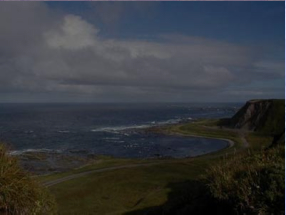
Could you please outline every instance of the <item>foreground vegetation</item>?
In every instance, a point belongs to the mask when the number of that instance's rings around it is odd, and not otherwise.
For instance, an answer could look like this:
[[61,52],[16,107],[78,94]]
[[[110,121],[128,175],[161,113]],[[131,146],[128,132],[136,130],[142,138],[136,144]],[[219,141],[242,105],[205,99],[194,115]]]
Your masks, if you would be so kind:
[[220,202],[220,205],[228,209],[232,214],[284,214],[285,205],[285,164],[284,146],[280,145],[276,147],[264,150],[260,152],[245,152],[235,156],[228,158],[222,163],[211,167],[208,175],[207,175],[209,190],[210,193],[217,202]]
[[28,173],[21,169],[16,158],[8,155],[7,151],[4,145],[0,145],[0,214],[16,214],[27,215],[36,214],[50,214],[48,215],[56,214],[55,202],[53,197],[48,190],[44,188],[29,175]]

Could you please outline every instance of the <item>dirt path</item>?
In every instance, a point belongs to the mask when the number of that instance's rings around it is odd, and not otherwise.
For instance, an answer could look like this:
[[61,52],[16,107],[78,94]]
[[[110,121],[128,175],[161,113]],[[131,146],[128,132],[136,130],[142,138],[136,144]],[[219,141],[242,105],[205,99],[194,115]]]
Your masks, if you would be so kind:
[[164,163],[174,163],[177,161],[165,161],[163,162],[146,163],[140,164],[134,164],[118,166],[105,168],[93,170],[88,171],[80,173],[73,174],[68,176],[64,177],[54,180],[43,183],[44,186],[49,187],[66,181],[84,176],[89,174],[96,173],[105,172],[115,170],[128,168],[132,168],[146,166],[158,165]]
[[243,144],[244,149],[245,148],[249,147],[249,144],[245,137],[245,133],[244,132],[240,132],[239,134]]

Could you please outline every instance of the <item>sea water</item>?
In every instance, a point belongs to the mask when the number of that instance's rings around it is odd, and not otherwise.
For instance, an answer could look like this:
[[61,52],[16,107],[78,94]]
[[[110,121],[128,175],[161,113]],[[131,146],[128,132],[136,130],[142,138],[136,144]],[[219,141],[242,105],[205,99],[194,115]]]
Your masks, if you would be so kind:
[[195,156],[215,151],[226,147],[228,143],[226,141],[206,138],[184,137],[146,132],[144,132],[144,128],[161,125],[181,122],[186,120],[190,121],[202,118],[220,118],[231,117],[243,105],[238,103],[208,104],[164,103],[116,104],[108,104],[0,104],[0,141],[7,143],[12,151],[11,154],[18,154],[27,151],[54,151],[62,153],[81,153],[101,155],[108,155],[116,157],[144,158],[155,157],[184,157]]

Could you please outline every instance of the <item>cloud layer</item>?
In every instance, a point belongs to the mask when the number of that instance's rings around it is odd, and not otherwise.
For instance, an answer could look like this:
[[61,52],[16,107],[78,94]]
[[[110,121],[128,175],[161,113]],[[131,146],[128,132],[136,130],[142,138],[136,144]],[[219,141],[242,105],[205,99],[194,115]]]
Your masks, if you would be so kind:
[[[219,97],[219,95],[227,96],[226,90],[235,86],[247,86],[256,81],[275,80],[284,77],[284,62],[270,60],[260,57],[260,50],[235,44],[198,37],[177,34],[155,35],[153,40],[125,39],[108,39],[101,36],[99,28],[78,15],[68,14],[48,8],[45,3],[9,3],[2,4],[0,11],[0,100],[8,102],[7,96],[14,97],[16,101],[23,97],[27,99],[36,100],[45,95],[47,100],[110,101],[186,101],[199,100],[204,97]],[[240,93],[246,92],[251,96],[251,91],[245,90]],[[253,95],[257,95],[257,91],[253,90]],[[104,20],[110,22],[115,20]]]

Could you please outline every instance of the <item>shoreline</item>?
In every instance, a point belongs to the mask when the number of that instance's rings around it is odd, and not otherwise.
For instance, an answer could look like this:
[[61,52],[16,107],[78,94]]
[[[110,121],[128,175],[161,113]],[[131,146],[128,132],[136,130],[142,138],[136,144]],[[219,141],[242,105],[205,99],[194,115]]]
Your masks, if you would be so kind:
[[[179,123],[160,125],[147,127],[145,128],[137,128],[127,129],[125,130],[130,130],[139,131],[140,133],[144,133],[149,134],[147,133],[159,134],[169,136],[190,137],[201,138],[217,140],[222,140],[228,142],[228,146],[218,150],[221,150],[233,147],[235,143],[231,140],[226,138],[211,137],[199,135],[189,134],[185,134],[176,132],[172,132],[161,130],[163,129],[167,126],[176,126],[181,125],[187,123],[185,122],[177,122]],[[30,148],[29,149],[15,150],[8,151],[11,156],[19,156],[27,154],[39,153],[48,154],[60,154],[69,153],[74,155],[79,154],[83,154],[88,152],[88,150],[80,150],[82,149],[74,150],[69,150],[66,152],[62,150],[58,149],[54,149],[42,148],[38,149]],[[91,154],[94,156],[104,156],[116,158],[118,158],[137,159],[138,158],[117,157],[111,156],[113,155],[99,154]]]
[[[161,132],[155,131],[151,131],[147,129],[139,129],[148,132],[159,133],[165,135],[173,135],[185,137],[190,137],[203,138],[221,140],[228,142],[227,146],[221,149],[214,151],[191,157],[189,156],[181,158],[176,158],[172,157],[168,158],[167,157],[157,158],[145,158],[138,163],[135,161],[138,161],[138,158],[126,158],[129,160],[127,164],[121,165],[110,165],[106,167],[102,168],[89,169],[82,171],[76,172],[72,174],[64,175],[61,177],[57,177],[51,180],[45,181],[43,183],[44,186],[49,187],[53,186],[66,181],[88,175],[94,173],[106,172],[115,170],[145,166],[150,166],[167,164],[171,164],[179,162],[185,162],[186,160],[193,161],[197,161],[201,158],[207,160],[212,158],[206,156],[215,155],[217,158],[223,150],[233,147],[236,143],[234,141],[226,138],[215,138],[197,135],[190,135],[179,133],[173,132],[169,132],[163,129],[164,126],[159,126]],[[124,160],[125,159],[114,157],[110,159],[120,159]],[[176,126],[182,123],[177,123],[172,126]],[[46,176],[53,175],[48,173]],[[149,160],[150,162],[145,163]]]
[[[234,146],[235,145],[234,141],[231,140],[226,138],[209,137],[205,136],[195,135],[189,134],[185,134],[172,132],[168,134],[167,132],[166,135],[171,135],[182,136],[191,137],[202,138],[211,139],[222,140],[228,142],[228,146],[222,149],[229,148],[230,148]],[[221,148],[220,150],[222,150]]]
[[[200,135],[190,134],[185,134],[177,132],[163,130],[167,127],[175,127],[177,126],[186,124],[192,122],[197,122],[195,121],[189,121],[187,122],[180,122],[173,124],[160,125],[147,128],[141,130],[147,131],[146,132],[162,134],[167,135],[171,135],[184,137],[191,137],[202,138],[211,139],[222,140],[228,142],[228,146],[224,148],[230,148],[234,146],[235,144],[233,140],[225,138],[213,137],[204,136]],[[222,150],[221,148],[220,150]]]
[[[193,137],[200,138],[213,139],[226,141],[228,144],[227,146],[222,148],[215,151],[210,152],[195,156],[189,156],[182,158],[174,158],[172,159],[196,158],[211,155],[219,155],[220,152],[226,149],[230,149],[230,148],[234,147],[235,143],[234,141],[226,138],[222,138],[212,137],[203,136],[190,134],[186,134],[173,132],[162,131],[161,129],[161,132],[156,131],[154,132],[160,133],[166,135],[172,135],[186,137]],[[178,123],[176,124],[172,125],[175,126],[182,124],[183,123]],[[162,126],[158,126],[158,128],[162,129],[164,127]]]
[[[187,159],[196,158],[211,155],[209,154],[215,155],[220,153],[224,150],[232,147],[236,144],[234,141],[226,138],[212,137],[205,136],[201,135],[185,134],[177,132],[172,132],[165,130],[166,126],[159,125],[161,126],[155,126],[151,128],[135,129],[148,135],[148,133],[155,133],[164,135],[168,136],[187,137],[201,138],[226,141],[228,146],[215,150],[197,155],[190,156],[180,157],[165,156],[161,155],[150,157],[147,156],[143,158],[141,157],[135,158],[123,157],[119,157],[101,154],[94,154],[91,159],[87,153],[86,155],[74,153],[69,154],[61,153],[57,150],[43,150],[39,149],[39,151],[35,150],[27,150],[20,154],[15,154],[11,156],[17,156],[22,162],[24,168],[30,172],[32,172],[37,175],[47,175],[55,173],[64,172],[76,168],[81,168],[82,166],[91,165],[106,156],[109,160],[123,159],[130,160],[131,163],[140,160],[150,160],[154,161]],[[168,126],[174,127],[185,123],[176,123]],[[52,160],[52,164],[48,164],[48,160]],[[71,165],[72,162],[75,165]]]

